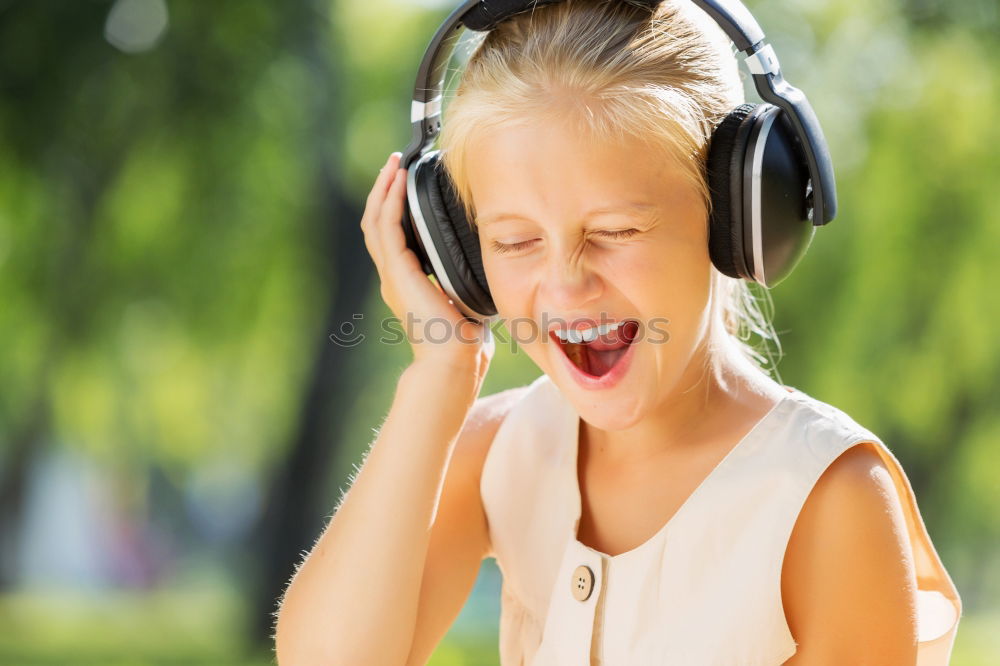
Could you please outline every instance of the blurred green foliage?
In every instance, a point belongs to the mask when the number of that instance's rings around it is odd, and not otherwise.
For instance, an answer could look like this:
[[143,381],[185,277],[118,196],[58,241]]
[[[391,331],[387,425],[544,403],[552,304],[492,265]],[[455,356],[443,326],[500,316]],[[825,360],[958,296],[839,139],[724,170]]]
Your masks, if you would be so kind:
[[[187,570],[179,564],[149,592],[51,596],[7,579],[0,603],[0,662],[7,664],[270,664],[269,654],[247,635],[246,588],[255,540],[209,548],[190,526],[180,504],[158,501],[150,470],[157,469],[180,495],[199,471],[223,465],[263,486],[286,461],[318,340],[330,334],[322,315],[332,273],[322,239],[330,225],[356,225],[357,219],[324,219],[321,199],[330,188],[361,205],[380,164],[408,141],[408,99],[418,58],[444,11],[398,0],[256,3],[221,0],[210,3],[171,2],[165,36],[146,52],[122,53],[104,38],[111,2],[0,2],[0,378],[0,470],[47,447],[80,450],[113,479],[122,507],[138,519],[170,527],[183,550],[201,553],[207,573],[197,586],[174,587]],[[806,91],[824,125],[838,171],[839,217],[818,235],[796,273],[771,292],[785,361],[778,365],[781,380],[841,408],[879,435],[900,459],[914,487],[926,525],[966,605],[952,663],[967,666],[1000,663],[1000,409],[1000,302],[989,274],[1000,239],[996,186],[1000,171],[1000,131],[991,114],[1000,104],[998,7],[993,2],[764,0],[748,3],[772,39],[788,79]],[[350,351],[352,399],[338,428],[324,506],[301,507],[301,512],[327,515],[387,410],[398,372],[410,359],[406,347],[377,345],[377,321],[390,313],[372,288],[362,329],[370,341]],[[439,666],[496,663],[495,632],[482,636],[459,622],[430,662]],[[483,394],[530,381],[538,372],[522,352],[500,345]],[[372,271],[360,244],[357,267]]]

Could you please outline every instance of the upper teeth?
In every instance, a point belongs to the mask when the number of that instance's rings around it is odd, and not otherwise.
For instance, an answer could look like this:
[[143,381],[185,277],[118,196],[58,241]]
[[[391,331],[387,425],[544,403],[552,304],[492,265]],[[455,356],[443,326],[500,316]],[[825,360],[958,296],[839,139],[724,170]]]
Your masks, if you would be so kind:
[[603,324],[599,326],[586,329],[575,330],[569,330],[555,329],[555,334],[564,342],[574,343],[578,344],[582,342],[592,342],[599,336],[605,336],[611,331],[616,330],[623,322],[616,322],[609,324]]

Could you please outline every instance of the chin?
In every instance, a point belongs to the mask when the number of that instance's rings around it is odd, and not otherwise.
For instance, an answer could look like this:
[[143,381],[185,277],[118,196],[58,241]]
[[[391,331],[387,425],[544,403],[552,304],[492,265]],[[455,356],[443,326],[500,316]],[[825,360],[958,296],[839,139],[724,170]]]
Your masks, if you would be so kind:
[[575,401],[571,400],[582,420],[592,427],[604,431],[622,431],[632,428],[643,418],[638,405],[632,403],[627,406],[614,403],[592,404],[577,405]]
[[581,418],[591,426],[605,431],[619,431],[629,429],[642,421],[649,411],[649,405],[655,402],[650,396],[643,396],[648,383],[640,380],[641,372],[631,372],[627,382],[623,382],[610,390],[589,390],[580,386],[565,368],[556,367],[545,370],[562,394],[572,405]]

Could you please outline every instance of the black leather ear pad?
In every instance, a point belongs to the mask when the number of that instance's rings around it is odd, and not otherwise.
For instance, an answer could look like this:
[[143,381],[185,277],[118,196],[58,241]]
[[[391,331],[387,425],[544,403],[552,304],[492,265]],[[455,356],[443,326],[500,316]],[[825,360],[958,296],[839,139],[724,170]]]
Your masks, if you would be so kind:
[[747,103],[738,106],[725,117],[712,133],[706,167],[708,184],[712,200],[712,210],[709,222],[709,246],[710,258],[718,270],[729,277],[752,279],[743,251],[744,246],[743,229],[743,172],[749,138],[753,124],[753,111],[759,105]]
[[417,165],[415,177],[419,203],[423,217],[434,243],[434,247],[447,273],[447,277],[459,297],[470,307],[480,314],[491,316],[496,313],[483,266],[478,234],[469,224],[453,184],[440,160],[440,153],[436,151],[423,162]]

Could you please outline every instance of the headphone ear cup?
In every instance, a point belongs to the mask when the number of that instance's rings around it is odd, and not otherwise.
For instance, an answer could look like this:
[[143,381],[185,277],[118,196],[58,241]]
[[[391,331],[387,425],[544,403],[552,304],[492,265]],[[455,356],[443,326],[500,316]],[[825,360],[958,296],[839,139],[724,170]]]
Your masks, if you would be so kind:
[[736,106],[718,125],[711,136],[706,168],[712,206],[709,222],[709,251],[711,260],[718,270],[729,277],[752,279],[743,251],[743,171],[752,123],[746,121],[758,105],[749,103]]
[[724,274],[757,282],[767,287],[773,287],[787,276],[804,253],[812,239],[815,228],[808,220],[808,170],[794,132],[782,110],[773,104],[764,103],[739,105],[722,121],[713,133],[707,165],[707,171],[713,206],[710,222],[709,250],[713,263]]
[[[809,219],[810,207],[808,201],[810,184],[809,171],[795,131],[791,126],[787,115],[779,108],[768,104],[766,109],[755,121],[744,169],[744,250],[757,281],[770,288],[782,281],[794,268],[809,247],[816,228]],[[756,170],[760,173],[759,184],[753,188],[753,174]],[[760,201],[753,201],[755,195]]]
[[482,317],[490,317],[496,313],[483,266],[478,233],[469,223],[455,188],[440,159],[440,151],[433,151],[423,156],[413,167],[416,199],[416,203],[431,241],[431,248],[424,242],[424,249],[428,256],[435,255],[431,260],[435,276],[448,294],[462,302],[455,304]]

